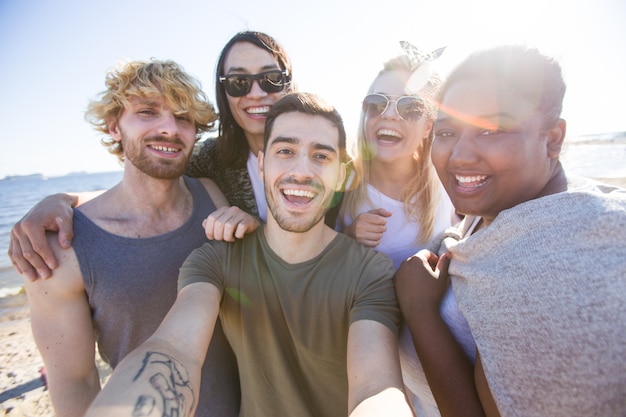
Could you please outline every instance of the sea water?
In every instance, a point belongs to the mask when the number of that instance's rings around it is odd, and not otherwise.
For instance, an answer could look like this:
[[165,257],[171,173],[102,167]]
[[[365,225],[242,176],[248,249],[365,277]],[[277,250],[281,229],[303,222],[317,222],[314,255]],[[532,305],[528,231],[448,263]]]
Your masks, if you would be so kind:
[[[58,177],[47,177],[40,175],[9,177],[0,181],[0,271],[13,267],[7,254],[8,250],[10,232],[13,225],[27,213],[35,204],[48,195],[63,192],[81,192],[102,190],[110,188],[122,179],[122,171],[115,172],[78,174],[74,174]],[[16,287],[21,287],[22,283],[21,278],[13,282],[2,282],[2,280],[12,280],[13,274],[5,278],[6,274],[0,274],[0,296],[13,293]]]
[[[12,267],[7,254],[11,227],[20,219],[38,202],[46,196],[54,193],[74,191],[78,192],[108,189],[120,181],[122,177],[122,171],[115,172],[84,174],[75,174],[59,177],[48,178],[39,176],[15,177],[11,179],[0,180],[0,270]],[[614,144],[596,144],[587,142],[579,145],[575,143],[565,148],[561,159],[567,170],[586,177],[595,178],[626,178],[626,143]],[[5,294],[10,293],[23,284],[21,278],[13,282],[2,282],[3,276],[8,274],[0,274],[0,298]]]

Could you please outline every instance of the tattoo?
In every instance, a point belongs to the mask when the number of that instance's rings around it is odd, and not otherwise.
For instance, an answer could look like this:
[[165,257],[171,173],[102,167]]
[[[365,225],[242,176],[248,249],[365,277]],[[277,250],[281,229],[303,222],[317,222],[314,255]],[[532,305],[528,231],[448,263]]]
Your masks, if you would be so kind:
[[[179,417],[190,416],[195,402],[195,397],[187,370],[177,361],[173,357],[157,352],[148,352],[145,357],[141,368],[133,379],[133,383],[143,376],[149,378],[150,385],[158,392],[154,396],[143,395],[138,398],[133,413],[133,417],[151,416],[159,401],[163,407],[162,417]],[[187,399],[191,399],[187,406]]]

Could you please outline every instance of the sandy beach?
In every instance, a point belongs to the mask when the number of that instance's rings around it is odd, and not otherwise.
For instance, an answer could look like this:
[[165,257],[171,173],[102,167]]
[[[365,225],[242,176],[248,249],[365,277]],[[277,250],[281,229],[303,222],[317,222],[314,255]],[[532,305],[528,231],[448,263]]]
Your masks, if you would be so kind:
[[[54,415],[47,390],[45,388],[40,374],[43,364],[31,334],[28,301],[24,293],[0,299],[0,338],[1,342],[0,361],[0,410],[4,415],[14,417],[50,417]],[[626,188],[626,178],[610,179],[599,179],[602,182]],[[104,382],[111,371],[98,357],[96,359]],[[14,274],[14,278],[19,276],[16,271],[11,268],[0,270],[0,274]]]
[[[11,297],[0,298],[0,339],[1,343],[0,358],[0,412],[4,415],[14,417],[51,417],[55,415],[40,373],[43,363],[31,334],[28,303],[26,295],[22,293]],[[98,357],[96,358],[103,383],[110,372],[108,366]],[[12,274],[19,277],[16,271],[12,269],[0,270],[0,274]]]

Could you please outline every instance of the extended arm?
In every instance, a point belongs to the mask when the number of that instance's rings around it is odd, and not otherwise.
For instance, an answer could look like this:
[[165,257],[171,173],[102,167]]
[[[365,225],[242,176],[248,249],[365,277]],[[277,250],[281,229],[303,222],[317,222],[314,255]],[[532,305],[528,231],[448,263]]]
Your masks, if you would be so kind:
[[102,191],[66,194],[55,194],[48,196],[38,203],[19,221],[12,227],[8,254],[16,270],[30,280],[43,279],[50,277],[53,269],[57,268],[58,260],[50,247],[46,238],[46,231],[58,232],[58,244],[63,248],[69,248],[73,237],[72,219],[73,215],[72,208],[84,203],[102,193]]
[[348,364],[349,401],[348,405],[351,417],[361,417],[386,415],[411,417],[412,413],[405,399],[399,361],[396,335],[388,328],[379,322],[368,320],[360,320],[353,323],[350,327],[348,338],[348,350],[347,354]]
[[95,362],[95,342],[90,310],[75,255],[73,249],[61,249],[58,245],[56,235],[49,237],[50,246],[61,263],[54,273],[55,279],[34,281],[24,280],[29,301],[32,331],[34,338],[44,362],[50,395],[57,417],[82,416],[100,389],[100,381]]
[[116,368],[111,377],[86,414],[90,417],[99,416],[109,416],[113,417],[137,415],[192,416],[198,403],[201,369],[212,335],[219,310],[220,293],[214,285],[206,283],[194,283],[183,288],[179,293],[175,303],[155,333],[145,342],[124,358]]
[[441,301],[449,284],[447,270],[449,259],[447,255],[440,258],[428,251],[422,251],[402,263],[394,277],[398,300],[420,361],[442,416],[484,416],[474,381],[474,367],[466,356],[440,315],[440,307]]

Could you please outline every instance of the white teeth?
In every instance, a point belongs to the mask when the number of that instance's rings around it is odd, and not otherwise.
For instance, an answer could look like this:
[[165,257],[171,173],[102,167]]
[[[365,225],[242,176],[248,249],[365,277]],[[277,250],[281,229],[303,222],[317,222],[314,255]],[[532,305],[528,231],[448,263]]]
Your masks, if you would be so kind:
[[177,150],[179,149],[173,148],[162,146],[158,146],[152,145],[152,148],[158,151],[171,153],[175,153],[179,151]]
[[315,194],[313,192],[304,190],[294,189],[284,189],[283,192],[285,195],[289,195],[293,196],[300,197],[314,198]]
[[485,176],[461,176],[455,175],[456,179],[459,183],[463,184],[464,183],[476,183],[484,181],[487,177]]
[[248,108],[246,111],[251,114],[265,114],[269,112],[270,108],[270,106],[264,106],[260,107]]
[[398,132],[388,129],[382,129],[377,132],[378,137],[379,136],[389,136],[396,137],[400,138],[401,136]]

